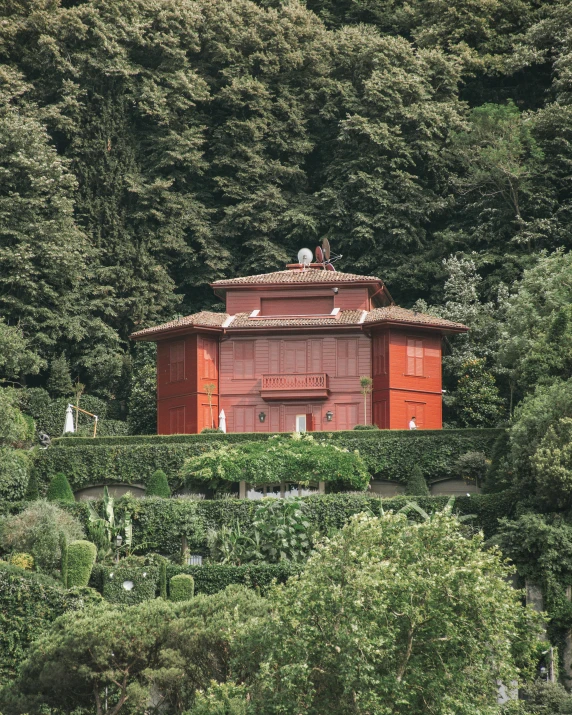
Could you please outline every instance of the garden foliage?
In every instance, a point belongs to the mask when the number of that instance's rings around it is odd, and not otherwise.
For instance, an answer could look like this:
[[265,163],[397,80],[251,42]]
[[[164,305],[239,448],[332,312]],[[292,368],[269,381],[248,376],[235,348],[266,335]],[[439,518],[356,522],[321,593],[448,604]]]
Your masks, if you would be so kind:
[[63,534],[68,541],[83,539],[85,534],[80,522],[68,512],[49,502],[39,501],[31,503],[22,513],[9,516],[0,522],[0,542],[4,551],[19,551],[29,553],[34,557],[35,564],[37,569],[46,573],[52,574],[59,570],[61,562],[61,538]]
[[170,497],[171,493],[166,474],[161,470],[156,470],[152,475],[146,487],[146,496],[156,496],[164,498]]

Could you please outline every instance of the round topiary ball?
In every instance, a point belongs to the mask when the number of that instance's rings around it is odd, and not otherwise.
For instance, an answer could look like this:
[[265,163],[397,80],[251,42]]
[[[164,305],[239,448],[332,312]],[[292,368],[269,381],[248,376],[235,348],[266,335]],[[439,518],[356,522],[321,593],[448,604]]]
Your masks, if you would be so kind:
[[151,476],[146,488],[146,496],[156,496],[165,498],[169,498],[171,496],[171,492],[165,472],[161,470],[156,470]]

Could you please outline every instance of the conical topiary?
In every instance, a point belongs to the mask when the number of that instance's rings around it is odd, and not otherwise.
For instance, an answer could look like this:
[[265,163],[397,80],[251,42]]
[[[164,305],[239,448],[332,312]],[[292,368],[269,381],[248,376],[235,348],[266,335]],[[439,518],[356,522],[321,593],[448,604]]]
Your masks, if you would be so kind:
[[60,356],[53,359],[50,364],[50,371],[46,386],[51,395],[56,397],[73,395],[74,389],[71,377],[69,362],[67,360],[63,352]]
[[71,502],[75,501],[74,496],[66,475],[62,473],[57,473],[52,479],[48,487],[47,496],[48,501],[62,501]]
[[156,470],[150,478],[146,488],[146,496],[156,496],[165,498],[169,498],[171,496],[171,492],[165,472],[161,470]]
[[25,495],[25,501],[34,501],[39,499],[39,490],[35,470],[32,470],[28,482]]
[[419,465],[415,465],[411,470],[409,477],[407,479],[405,486],[405,491],[406,495],[415,496],[429,496],[430,494],[429,490],[421,469]]

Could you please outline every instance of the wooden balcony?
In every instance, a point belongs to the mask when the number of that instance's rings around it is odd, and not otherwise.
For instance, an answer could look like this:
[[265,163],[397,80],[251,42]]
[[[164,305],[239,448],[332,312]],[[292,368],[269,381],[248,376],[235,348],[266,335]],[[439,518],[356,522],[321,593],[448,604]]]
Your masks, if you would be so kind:
[[262,375],[261,388],[261,397],[266,400],[290,400],[325,399],[329,396],[328,375],[324,373],[304,373],[302,374],[268,374]]

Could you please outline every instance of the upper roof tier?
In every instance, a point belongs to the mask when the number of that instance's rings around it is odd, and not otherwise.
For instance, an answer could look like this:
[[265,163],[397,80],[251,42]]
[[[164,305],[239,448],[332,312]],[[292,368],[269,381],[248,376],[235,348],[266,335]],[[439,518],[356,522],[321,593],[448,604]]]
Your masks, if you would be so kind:
[[234,286],[296,284],[308,284],[313,283],[318,284],[341,283],[378,283],[383,285],[383,281],[379,278],[374,276],[365,276],[354,274],[309,267],[302,269],[296,266],[291,269],[262,274],[219,280],[209,284],[214,288],[221,288]]

